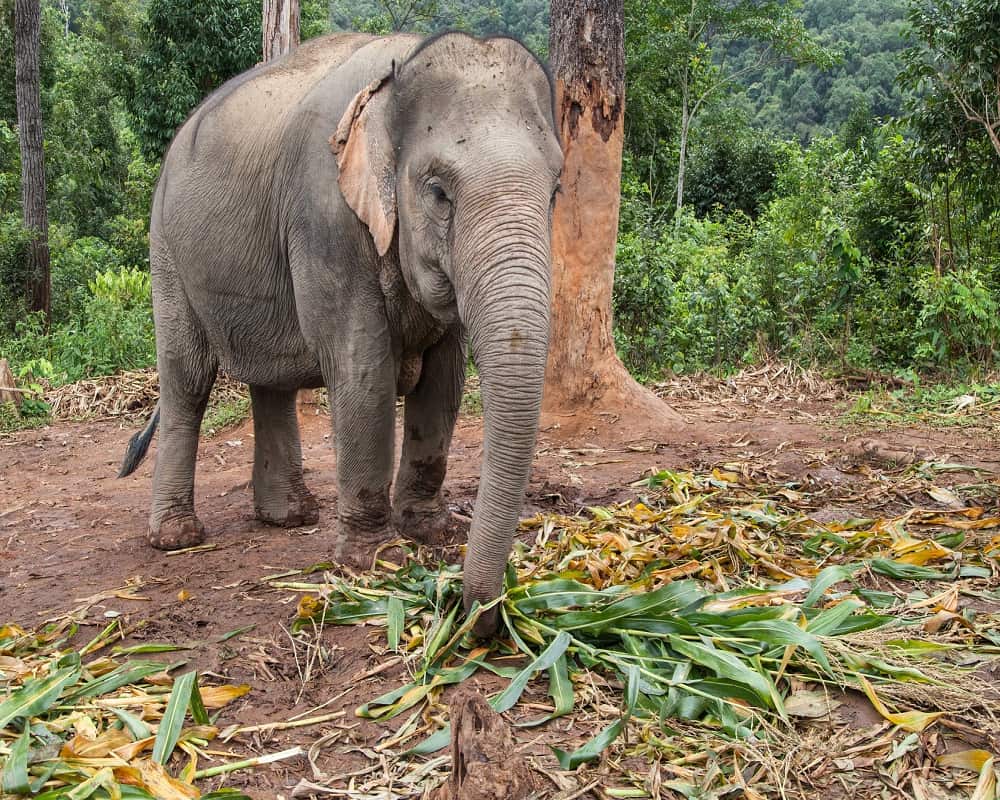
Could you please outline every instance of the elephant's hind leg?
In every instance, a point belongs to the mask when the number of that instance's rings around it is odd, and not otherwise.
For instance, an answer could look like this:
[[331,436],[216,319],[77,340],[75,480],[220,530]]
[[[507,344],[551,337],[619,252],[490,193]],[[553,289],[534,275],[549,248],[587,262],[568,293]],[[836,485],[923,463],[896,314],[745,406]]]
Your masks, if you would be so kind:
[[276,390],[251,385],[255,442],[253,477],[255,511],[257,518],[269,524],[288,528],[318,522],[318,507],[315,497],[308,491],[303,481],[301,447],[296,411],[296,392]]
[[164,314],[157,314],[158,364],[160,385],[161,428],[153,480],[153,493],[148,533],[150,544],[159,549],[171,550],[184,548],[200,544],[204,538],[204,528],[194,511],[194,476],[201,422],[215,378],[217,367],[200,330],[194,323],[185,303],[174,316],[164,320]]

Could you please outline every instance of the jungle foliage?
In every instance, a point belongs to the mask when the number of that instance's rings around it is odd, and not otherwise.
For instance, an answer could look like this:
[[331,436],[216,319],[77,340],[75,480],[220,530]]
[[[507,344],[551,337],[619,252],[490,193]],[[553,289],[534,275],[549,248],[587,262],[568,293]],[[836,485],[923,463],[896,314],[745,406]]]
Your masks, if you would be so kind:
[[[634,371],[650,378],[666,370],[724,369],[771,354],[843,368],[982,370],[995,367],[998,336],[1000,155],[988,132],[1000,92],[993,70],[1000,47],[999,0],[954,0],[928,5],[921,0],[776,2],[784,28],[749,15],[724,35],[685,29],[686,11],[663,0],[626,0],[627,106],[623,199],[615,294],[616,334],[621,355]],[[148,281],[148,211],[163,151],[174,130],[207,93],[260,58],[260,6],[248,0],[42,0],[42,90],[53,272],[52,316],[48,322],[24,313],[25,237],[21,222],[12,35],[13,0],[0,0],[0,352],[19,370],[50,371],[53,380],[67,380],[152,363],[154,352]],[[548,2],[536,0],[302,0],[304,37],[347,28],[381,32],[402,28],[429,32],[449,28],[518,36],[543,58],[548,48]],[[716,82],[688,126],[684,207],[676,209],[684,85],[677,75],[693,76],[694,90]],[[718,29],[735,4],[698,0],[699,20]],[[687,46],[666,47],[681,31]]]

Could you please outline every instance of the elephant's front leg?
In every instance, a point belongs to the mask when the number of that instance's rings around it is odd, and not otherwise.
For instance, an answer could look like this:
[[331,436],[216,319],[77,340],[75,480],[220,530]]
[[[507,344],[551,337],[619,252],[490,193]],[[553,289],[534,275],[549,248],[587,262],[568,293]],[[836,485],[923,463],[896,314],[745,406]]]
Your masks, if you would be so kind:
[[435,544],[463,525],[457,521],[444,504],[440,491],[446,474],[448,452],[461,400],[465,374],[465,337],[459,325],[445,333],[444,338],[424,353],[420,379],[415,388],[405,399],[404,439],[394,498],[394,518],[397,528],[409,538]]
[[395,406],[395,360],[376,337],[361,348],[355,349],[335,372],[335,385],[329,390],[334,406],[338,488],[338,538],[335,553],[336,561],[357,567],[370,565],[371,548],[394,537],[395,533],[391,523],[390,490],[394,450]]

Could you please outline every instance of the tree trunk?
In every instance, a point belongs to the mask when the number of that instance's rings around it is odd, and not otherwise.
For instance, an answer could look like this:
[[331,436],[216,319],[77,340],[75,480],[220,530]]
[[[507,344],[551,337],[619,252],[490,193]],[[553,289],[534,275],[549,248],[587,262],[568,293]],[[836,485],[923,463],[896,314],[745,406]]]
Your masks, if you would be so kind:
[[299,0],[263,0],[262,12],[263,48],[263,61],[268,61],[292,51],[298,46],[300,39],[300,9]]
[[680,138],[676,202],[677,219],[679,223],[679,215],[683,207],[686,166],[686,154],[689,134],[690,120],[689,107],[685,88],[685,95],[682,105],[682,114]]
[[619,213],[624,101],[624,45],[623,0],[551,0],[550,58],[556,86],[556,117],[564,153],[564,167],[553,216],[552,237],[552,320],[543,410],[549,415],[558,415],[560,426],[575,427],[568,416],[585,425],[606,412],[620,413],[624,419],[639,419],[645,427],[675,426],[681,418],[631,377],[616,355],[612,330],[612,294]]
[[50,256],[49,252],[42,123],[40,96],[40,0],[15,0],[15,50],[16,96],[22,181],[22,208],[25,227],[34,234],[29,246],[28,260],[27,297],[30,311],[43,311],[47,321],[50,310]]

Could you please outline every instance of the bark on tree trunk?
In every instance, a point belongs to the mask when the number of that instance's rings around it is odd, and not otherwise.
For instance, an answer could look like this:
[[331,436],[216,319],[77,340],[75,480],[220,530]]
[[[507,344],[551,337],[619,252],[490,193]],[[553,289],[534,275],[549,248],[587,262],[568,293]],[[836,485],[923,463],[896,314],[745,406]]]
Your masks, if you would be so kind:
[[682,418],[631,377],[616,355],[612,330],[612,294],[619,210],[624,106],[624,45],[623,0],[551,0],[550,58],[556,86],[556,118],[564,150],[564,167],[553,216],[552,245],[552,323],[543,409],[547,415],[558,415],[561,426],[574,427],[566,418],[573,415],[582,423],[608,412],[639,419],[649,428],[674,427]]
[[29,246],[28,260],[27,297],[30,310],[44,312],[47,321],[50,310],[50,256],[49,252],[42,122],[41,114],[39,57],[40,49],[40,0],[15,0],[15,50],[16,96],[22,182],[22,203],[24,226],[35,235]]
[[299,45],[300,9],[299,0],[263,0],[262,12],[263,48],[263,61],[268,61],[294,50]]
[[678,167],[677,192],[676,209],[678,213],[678,223],[679,221],[679,212],[682,210],[684,202],[684,193],[686,166],[686,155],[690,124],[690,119],[687,96],[685,97],[682,104],[682,115]]

